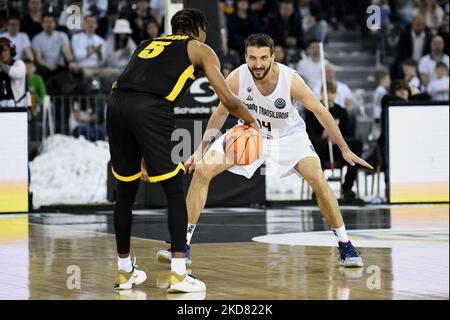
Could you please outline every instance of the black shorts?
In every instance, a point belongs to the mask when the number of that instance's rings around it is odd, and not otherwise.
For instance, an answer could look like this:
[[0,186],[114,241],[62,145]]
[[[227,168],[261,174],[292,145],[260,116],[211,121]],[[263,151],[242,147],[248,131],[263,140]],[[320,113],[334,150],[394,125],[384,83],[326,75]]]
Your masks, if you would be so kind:
[[107,106],[107,129],[109,137],[109,142],[113,175],[120,181],[132,181],[141,178],[141,160],[144,159],[146,164],[150,182],[156,182],[172,178],[181,170],[186,171],[182,162],[174,163],[171,156],[175,141],[171,141],[172,133],[176,127],[173,112],[173,106],[162,98],[147,94],[120,90],[115,90],[108,99]]

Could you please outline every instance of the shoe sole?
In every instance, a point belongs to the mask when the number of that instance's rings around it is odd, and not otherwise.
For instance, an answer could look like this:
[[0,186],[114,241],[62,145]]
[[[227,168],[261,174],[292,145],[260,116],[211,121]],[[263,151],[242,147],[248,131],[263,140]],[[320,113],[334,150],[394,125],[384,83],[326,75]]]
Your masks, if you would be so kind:
[[191,290],[179,289],[173,287],[169,287],[169,289],[167,289],[167,293],[188,293],[205,292],[206,290],[206,288],[202,289],[195,289]]
[[364,264],[362,260],[351,260],[349,261],[342,261],[341,260],[340,265],[347,268],[359,268],[364,266]]
[[190,291],[185,290],[173,289],[169,288],[168,290],[167,288],[167,293],[175,294],[190,293],[194,293],[205,292],[206,290],[207,289],[203,290],[204,289],[200,290],[196,290]]

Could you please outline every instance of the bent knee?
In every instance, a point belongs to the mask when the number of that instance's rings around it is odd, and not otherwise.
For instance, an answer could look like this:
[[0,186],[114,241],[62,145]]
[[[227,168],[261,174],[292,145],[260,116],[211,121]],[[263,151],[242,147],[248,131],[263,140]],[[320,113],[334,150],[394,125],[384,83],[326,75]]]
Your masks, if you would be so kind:
[[212,180],[213,176],[210,169],[209,171],[206,165],[199,165],[195,167],[195,169],[193,177],[193,181],[197,182],[198,183],[208,183]]
[[325,177],[322,171],[319,171],[319,172],[312,174],[306,178],[306,179],[310,185],[313,189],[322,188],[326,185],[326,182]]

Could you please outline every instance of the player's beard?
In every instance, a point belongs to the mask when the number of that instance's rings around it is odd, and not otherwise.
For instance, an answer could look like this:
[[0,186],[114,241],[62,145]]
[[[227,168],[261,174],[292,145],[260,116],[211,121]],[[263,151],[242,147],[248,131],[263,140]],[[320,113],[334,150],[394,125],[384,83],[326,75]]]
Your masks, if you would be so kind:
[[254,70],[252,70],[249,66],[249,69],[252,75],[255,80],[263,80],[266,76],[270,70],[271,69],[272,63],[270,63],[269,67],[265,70],[264,71],[261,77],[257,77],[254,72]]

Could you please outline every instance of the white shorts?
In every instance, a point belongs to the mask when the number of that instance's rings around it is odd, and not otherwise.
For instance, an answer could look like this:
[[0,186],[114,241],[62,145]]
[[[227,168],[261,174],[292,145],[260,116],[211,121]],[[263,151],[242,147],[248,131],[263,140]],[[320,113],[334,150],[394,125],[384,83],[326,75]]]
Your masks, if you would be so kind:
[[[233,173],[244,176],[250,179],[259,167],[266,161],[266,168],[265,175],[276,175],[280,177],[285,177],[293,173],[297,173],[294,169],[295,165],[303,159],[307,157],[314,157],[319,158],[306,132],[304,131],[296,130],[282,137],[274,139],[267,139],[263,138],[263,145],[264,143],[263,153],[260,158],[251,164],[242,166],[238,165],[231,166],[228,170]],[[211,145],[208,151],[213,150],[224,155],[223,144],[223,139],[226,134],[223,134]]]

